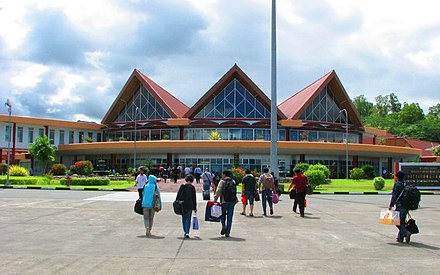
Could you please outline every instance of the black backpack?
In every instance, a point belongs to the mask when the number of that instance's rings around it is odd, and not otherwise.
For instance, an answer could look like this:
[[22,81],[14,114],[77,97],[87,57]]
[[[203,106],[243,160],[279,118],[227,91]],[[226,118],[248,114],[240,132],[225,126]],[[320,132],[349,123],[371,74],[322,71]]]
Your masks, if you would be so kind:
[[420,200],[421,200],[421,195],[419,190],[413,185],[409,184],[405,184],[403,189],[397,200],[402,206],[404,208],[408,210],[414,210],[418,209]]
[[227,202],[235,202],[237,201],[237,197],[236,195],[237,191],[235,182],[230,178],[226,178],[224,183],[222,195],[224,201]]

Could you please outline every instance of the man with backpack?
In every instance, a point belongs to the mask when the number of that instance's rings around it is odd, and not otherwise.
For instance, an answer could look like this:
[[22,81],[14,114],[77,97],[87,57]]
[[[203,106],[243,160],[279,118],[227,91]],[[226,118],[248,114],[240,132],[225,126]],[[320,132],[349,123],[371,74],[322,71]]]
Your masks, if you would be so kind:
[[232,224],[234,209],[235,205],[238,201],[236,194],[237,190],[236,186],[236,182],[232,178],[232,172],[228,170],[224,170],[222,176],[222,180],[220,180],[218,187],[215,193],[214,199],[214,203],[218,203],[217,202],[220,197],[220,201],[222,209],[222,214],[221,218],[222,228],[220,234],[226,237],[230,237],[230,235]]
[[250,211],[249,216],[253,217],[254,199],[256,191],[256,187],[257,183],[255,178],[251,173],[250,169],[246,169],[245,173],[246,173],[242,180],[242,193],[245,197],[245,201],[241,201],[243,202],[243,210],[240,214],[246,216],[246,206],[249,201],[250,208]]
[[267,208],[266,201],[269,205],[270,211],[270,215],[273,215],[273,207],[272,196],[273,192],[276,192],[273,176],[269,173],[269,169],[266,167],[267,168],[263,168],[263,174],[260,176],[259,181],[259,190],[262,195],[262,199],[263,215],[267,217],[266,206]]
[[[394,184],[391,199],[388,210],[392,210],[395,205],[396,207],[396,211],[398,211],[400,215],[400,225],[395,226],[399,229],[396,240],[398,242],[403,242],[404,239],[408,244],[410,241],[411,232],[409,232],[405,226],[406,219],[410,206],[408,206],[407,201],[410,199],[406,199],[407,195],[408,194],[404,194],[405,189],[406,185],[404,181],[405,175],[403,171],[398,171],[396,174],[397,182]],[[413,208],[415,207],[410,207]]]

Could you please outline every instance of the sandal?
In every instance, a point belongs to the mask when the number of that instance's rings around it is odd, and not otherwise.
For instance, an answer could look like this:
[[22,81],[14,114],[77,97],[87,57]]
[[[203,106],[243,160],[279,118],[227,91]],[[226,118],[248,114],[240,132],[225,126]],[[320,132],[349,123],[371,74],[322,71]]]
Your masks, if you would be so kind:
[[242,212],[239,214],[246,216],[246,214]]

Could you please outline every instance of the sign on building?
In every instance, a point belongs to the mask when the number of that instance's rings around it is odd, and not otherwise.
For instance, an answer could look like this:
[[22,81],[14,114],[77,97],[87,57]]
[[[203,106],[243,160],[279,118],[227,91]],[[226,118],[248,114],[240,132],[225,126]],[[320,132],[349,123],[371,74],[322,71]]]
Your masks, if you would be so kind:
[[440,163],[399,163],[399,169],[405,173],[405,182],[416,186],[420,189],[440,190]]

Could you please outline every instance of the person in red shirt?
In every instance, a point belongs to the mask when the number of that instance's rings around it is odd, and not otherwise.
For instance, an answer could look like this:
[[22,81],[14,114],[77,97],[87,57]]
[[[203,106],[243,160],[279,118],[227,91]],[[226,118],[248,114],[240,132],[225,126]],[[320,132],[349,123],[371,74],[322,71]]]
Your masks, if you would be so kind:
[[295,187],[296,193],[295,199],[295,203],[297,203],[299,207],[301,217],[304,217],[304,203],[306,195],[306,186],[308,181],[306,176],[302,173],[301,169],[297,168],[293,171],[295,172],[295,176],[293,177],[291,185],[289,187],[288,191],[289,191],[294,187]]

